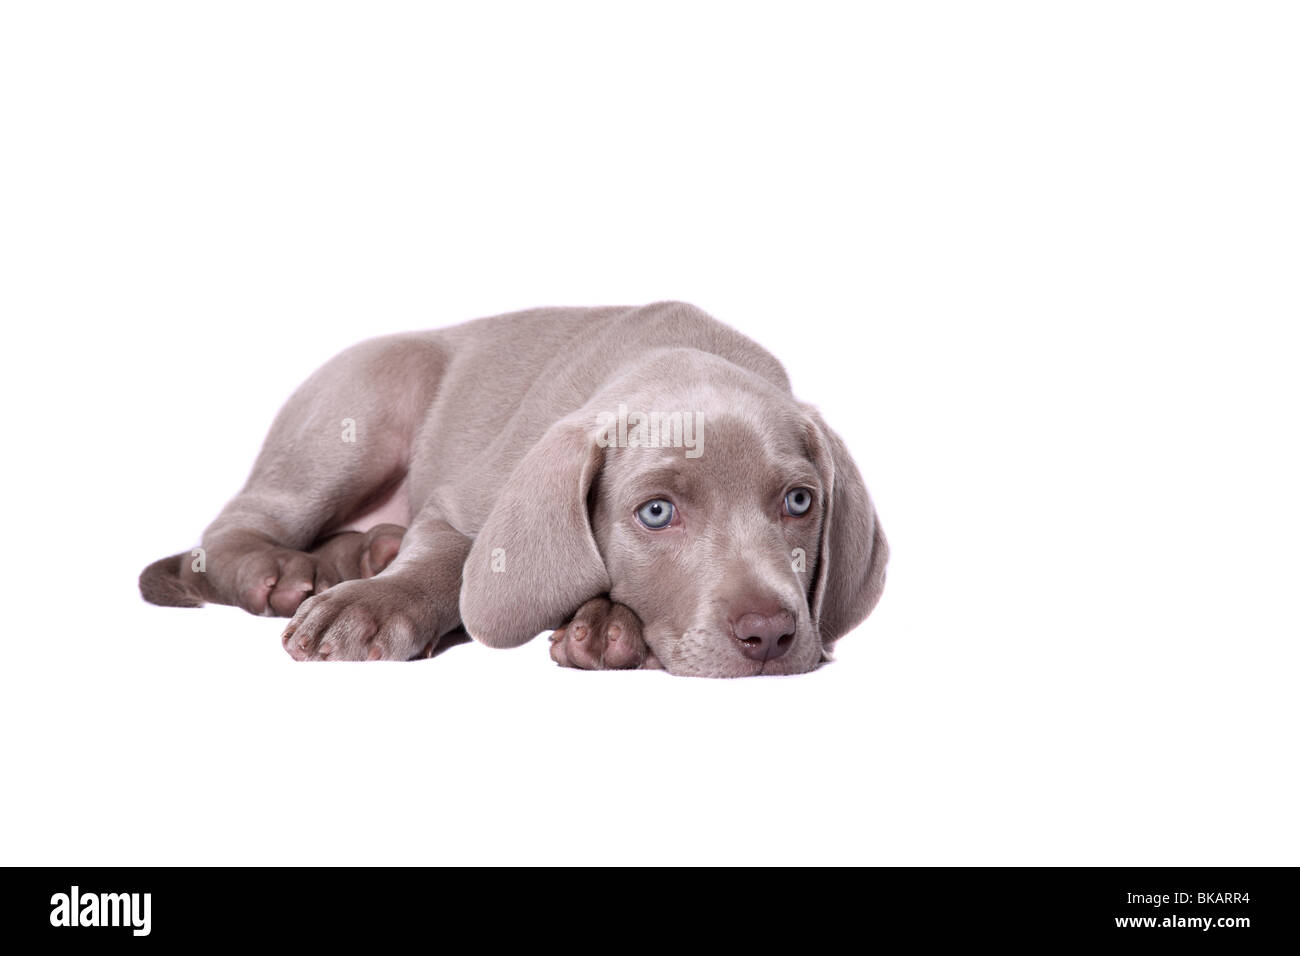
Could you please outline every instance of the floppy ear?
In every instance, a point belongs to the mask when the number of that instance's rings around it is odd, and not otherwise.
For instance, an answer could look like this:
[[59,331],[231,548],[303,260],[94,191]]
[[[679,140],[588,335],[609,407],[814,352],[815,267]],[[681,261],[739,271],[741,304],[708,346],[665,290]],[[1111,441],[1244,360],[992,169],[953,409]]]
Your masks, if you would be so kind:
[[844,443],[813,411],[809,443],[827,495],[816,572],[810,607],[825,649],[867,617],[880,598],[884,586],[889,549],[863,480]]
[[459,608],[465,630],[478,641],[492,647],[516,647],[542,631],[562,626],[583,603],[610,590],[609,576],[595,542],[588,515],[588,494],[605,456],[593,433],[571,418],[556,422],[526,455],[511,474],[474,543],[464,566]]

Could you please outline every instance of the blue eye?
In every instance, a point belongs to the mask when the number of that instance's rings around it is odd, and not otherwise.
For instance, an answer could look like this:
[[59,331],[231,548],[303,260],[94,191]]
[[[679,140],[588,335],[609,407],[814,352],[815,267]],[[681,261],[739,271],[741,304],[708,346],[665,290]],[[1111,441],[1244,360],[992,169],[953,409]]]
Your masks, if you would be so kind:
[[643,504],[637,509],[636,514],[641,523],[654,531],[668,526],[672,521],[675,509],[671,502],[664,499],[654,499]]
[[813,494],[808,488],[795,488],[788,492],[785,497],[784,502],[787,513],[794,517],[799,517],[807,513],[813,502]]

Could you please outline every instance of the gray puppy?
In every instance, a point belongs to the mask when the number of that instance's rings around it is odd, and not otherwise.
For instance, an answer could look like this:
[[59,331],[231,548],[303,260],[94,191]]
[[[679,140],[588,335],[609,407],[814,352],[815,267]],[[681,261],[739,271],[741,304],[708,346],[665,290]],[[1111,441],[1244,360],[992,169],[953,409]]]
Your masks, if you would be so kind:
[[443,638],[461,628],[489,647],[515,647],[550,628],[553,659],[583,669],[663,667],[673,674],[711,676],[802,673],[818,666],[836,640],[868,616],[882,592],[889,550],[863,481],[843,443],[812,408],[795,401],[782,365],[764,349],[690,305],[668,302],[641,307],[540,309],[363,342],[331,360],[298,389],[278,414],[245,487],[205,531],[201,546],[146,567],[139,584],[145,600],[164,605],[231,604],[255,614],[291,616],[282,643],[297,660],[407,660],[429,655]]

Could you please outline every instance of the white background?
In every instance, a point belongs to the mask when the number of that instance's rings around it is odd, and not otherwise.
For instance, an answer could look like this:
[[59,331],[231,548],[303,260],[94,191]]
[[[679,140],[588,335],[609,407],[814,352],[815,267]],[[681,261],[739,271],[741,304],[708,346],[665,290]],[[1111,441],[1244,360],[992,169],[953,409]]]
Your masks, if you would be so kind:
[[[1297,408],[1300,33],[1293,6],[1261,3],[428,4],[7,3],[0,14],[0,312],[4,324],[0,862],[41,864],[498,863],[1297,864]],[[877,613],[842,642],[837,663],[807,677],[722,682],[556,669],[542,640],[508,653],[469,645],[411,665],[295,666],[277,643],[281,623],[226,608],[160,610],[139,600],[134,577],[149,560],[187,548],[243,480],[278,403],[320,362],[360,338],[542,304],[636,303],[689,299],[771,348],[856,453],[893,546],[889,585]]]

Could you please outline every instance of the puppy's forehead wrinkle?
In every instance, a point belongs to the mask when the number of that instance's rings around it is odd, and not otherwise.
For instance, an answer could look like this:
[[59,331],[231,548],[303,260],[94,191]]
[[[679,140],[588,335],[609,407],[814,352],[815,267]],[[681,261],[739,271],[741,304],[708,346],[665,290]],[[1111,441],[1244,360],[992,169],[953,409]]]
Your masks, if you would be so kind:
[[690,495],[696,483],[691,480],[690,473],[685,469],[670,466],[654,465],[647,467],[638,467],[634,461],[628,468],[629,473],[624,482],[628,494],[634,497],[660,493],[667,493],[681,496]]
[[779,497],[787,487],[803,486],[820,489],[816,469],[808,460],[788,453],[772,450],[769,444],[757,442],[750,435],[740,435],[731,440],[715,441],[711,436],[706,444],[706,453],[699,458],[682,460],[679,452],[675,460],[663,461],[664,449],[621,449],[612,462],[610,479],[600,486],[618,497],[640,498],[656,494],[673,494],[698,504],[712,502],[721,507],[746,505],[752,502],[774,509],[780,504]]

